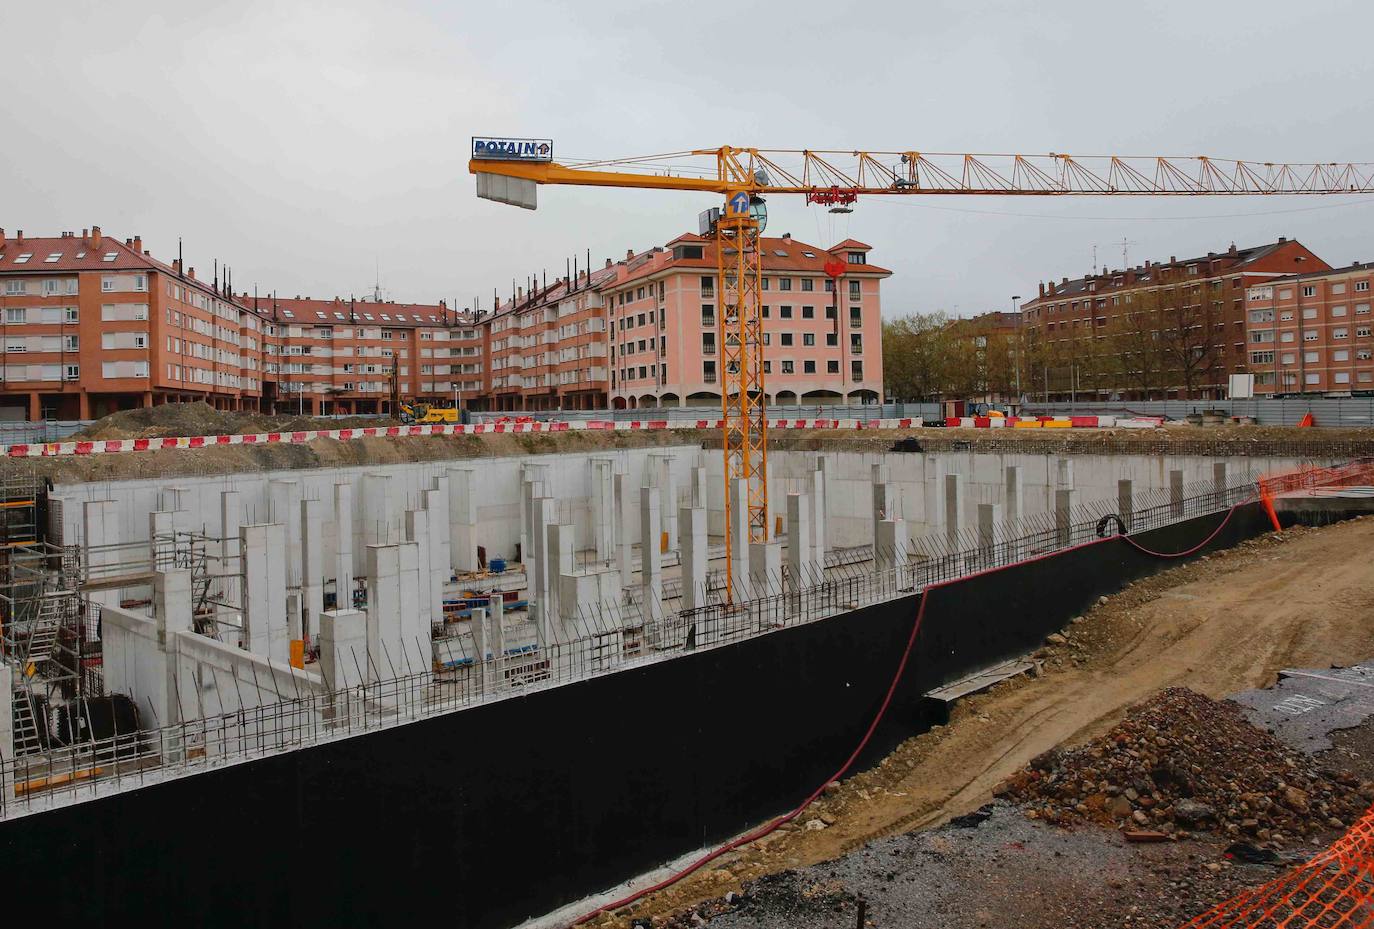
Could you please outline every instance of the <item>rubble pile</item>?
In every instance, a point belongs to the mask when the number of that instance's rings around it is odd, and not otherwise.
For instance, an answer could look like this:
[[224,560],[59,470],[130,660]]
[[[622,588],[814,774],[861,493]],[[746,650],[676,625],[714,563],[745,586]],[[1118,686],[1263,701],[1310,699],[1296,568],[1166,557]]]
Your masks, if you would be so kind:
[[1374,801],[1374,782],[1363,781],[1348,772],[1323,771],[1309,756],[1296,752],[1248,722],[1238,706],[1182,688],[1171,688],[1134,707],[1110,733],[1072,751],[1055,749],[1041,755],[999,787],[996,794],[1020,802],[1028,816],[1062,825],[1080,822],[1119,826],[1130,831],[1182,838],[1192,833],[1208,832],[1278,848],[1314,834],[1345,828]]

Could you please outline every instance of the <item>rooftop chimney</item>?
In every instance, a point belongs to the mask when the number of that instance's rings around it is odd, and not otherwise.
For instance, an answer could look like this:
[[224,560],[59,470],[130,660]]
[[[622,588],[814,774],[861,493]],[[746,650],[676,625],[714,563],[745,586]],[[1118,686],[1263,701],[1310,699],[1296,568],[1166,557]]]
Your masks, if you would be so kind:
[[605,261],[605,268],[608,269],[612,267],[612,260],[608,258]]
[[100,226],[93,226],[91,230],[92,242],[92,247],[96,249],[100,249],[102,242],[102,234]]
[[785,242],[791,243],[792,237],[790,232],[784,232],[781,238]]
[[133,247],[134,251],[139,252],[143,252],[141,236],[136,235],[133,240]]
[[1067,286],[1068,282],[1068,278],[1065,275],[1062,279],[1061,286]]
[[[627,249],[626,258],[627,261],[633,259],[634,253],[632,249]],[[21,234],[22,237],[22,231]]]
[[[1283,244],[1288,241],[1286,236],[1281,236],[1277,239],[1279,244]],[[21,235],[22,237],[22,232]]]
[[173,258],[171,264],[174,270],[180,275],[181,271],[181,260],[178,258]]
[[187,271],[187,276],[192,280],[196,279],[195,271],[194,267],[190,267]]
[[1238,251],[1236,246],[1234,242],[1232,242],[1228,250],[1228,255],[1232,256],[1236,256]]
[[1039,293],[1040,297],[1045,297],[1045,285],[1042,280],[1039,285]]
[[0,247],[4,246],[5,240],[5,236],[4,229],[0,227]]
[[18,229],[16,233],[16,242],[22,245],[24,240],[24,234],[22,229]]
[[89,238],[89,228],[83,228],[82,230],[81,237],[83,241],[83,244],[88,242]]

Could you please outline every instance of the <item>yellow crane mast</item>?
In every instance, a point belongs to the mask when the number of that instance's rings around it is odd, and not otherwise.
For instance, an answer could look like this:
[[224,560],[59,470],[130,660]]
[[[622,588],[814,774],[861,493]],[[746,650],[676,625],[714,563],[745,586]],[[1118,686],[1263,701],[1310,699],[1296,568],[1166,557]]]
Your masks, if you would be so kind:
[[1076,196],[1220,196],[1352,194],[1374,192],[1374,163],[1276,163],[1207,157],[1032,155],[746,148],[727,146],[617,159],[553,161],[553,140],[474,136],[469,171],[476,176],[478,196],[531,210],[537,207],[537,186],[542,184],[704,192],[724,198],[721,206],[702,214],[702,230],[714,236],[717,257],[718,337],[722,355],[722,396],[727,594],[734,592],[732,507],[728,503],[737,478],[745,481],[749,542],[768,540],[767,429],[760,300],[762,255],[758,242],[765,216],[765,195],[803,195],[808,203],[847,213],[860,196],[917,195]]

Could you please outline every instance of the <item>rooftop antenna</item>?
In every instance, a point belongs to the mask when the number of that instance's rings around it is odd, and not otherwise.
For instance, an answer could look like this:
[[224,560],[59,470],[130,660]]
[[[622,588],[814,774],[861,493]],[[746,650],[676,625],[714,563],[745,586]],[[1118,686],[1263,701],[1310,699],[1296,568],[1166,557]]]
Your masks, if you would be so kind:
[[1128,253],[1128,247],[1137,243],[1128,241],[1124,236],[1121,241],[1123,265],[1123,270],[1129,268]]
[[380,286],[380,269],[379,258],[374,255],[374,285],[373,298],[375,303],[382,303],[382,296]]
[[178,279],[184,279],[184,269],[185,267],[182,249],[182,239],[179,235],[178,240]]

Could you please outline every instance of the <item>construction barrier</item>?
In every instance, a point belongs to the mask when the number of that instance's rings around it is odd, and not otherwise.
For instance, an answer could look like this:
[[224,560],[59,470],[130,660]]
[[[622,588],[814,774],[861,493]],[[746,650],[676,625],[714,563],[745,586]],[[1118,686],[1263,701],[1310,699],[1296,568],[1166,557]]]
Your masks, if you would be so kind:
[[1335,929],[1339,927],[1367,927],[1374,918],[1374,809],[1362,816],[1345,835],[1326,850],[1268,883],[1246,890],[1191,920],[1182,929]]
[[[58,457],[178,449],[193,449],[237,445],[304,444],[319,439],[343,441],[367,438],[394,438],[463,435],[542,433],[591,430],[632,431],[679,429],[721,429],[722,421],[718,419],[702,419],[694,421],[647,420],[643,421],[535,421],[504,423],[456,424],[424,424],[325,430],[128,439],[92,440],[0,446],[0,455],[7,457]],[[896,429],[919,428],[924,424],[920,418],[866,419],[778,419],[768,421],[768,428],[780,430],[813,429]]]
[[1162,425],[1163,419],[1148,417],[1126,417],[1086,415],[1082,416],[993,417],[950,417],[945,420],[946,427],[956,428],[1155,428]]

